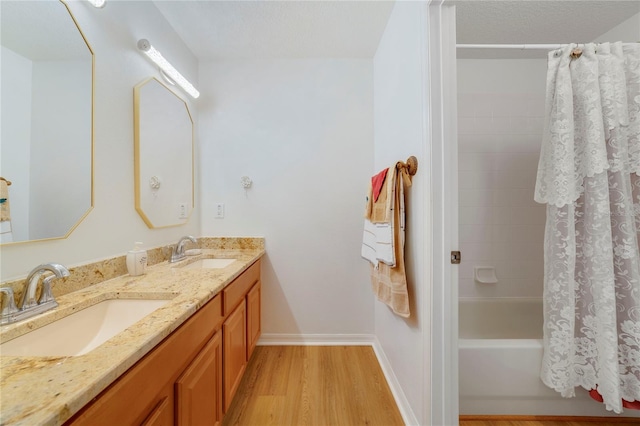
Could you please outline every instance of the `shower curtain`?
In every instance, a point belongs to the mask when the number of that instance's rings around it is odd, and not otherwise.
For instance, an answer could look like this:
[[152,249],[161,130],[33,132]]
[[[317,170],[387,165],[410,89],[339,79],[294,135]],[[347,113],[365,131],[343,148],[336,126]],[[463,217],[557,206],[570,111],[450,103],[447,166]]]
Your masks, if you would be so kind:
[[639,242],[640,218],[640,43],[582,44],[579,58],[576,44],[548,53],[545,126],[535,192],[535,201],[548,204],[544,249],[544,353],[541,374],[543,382],[566,397],[575,396],[575,387],[598,391],[608,411],[622,412],[622,401],[640,401],[640,265]]

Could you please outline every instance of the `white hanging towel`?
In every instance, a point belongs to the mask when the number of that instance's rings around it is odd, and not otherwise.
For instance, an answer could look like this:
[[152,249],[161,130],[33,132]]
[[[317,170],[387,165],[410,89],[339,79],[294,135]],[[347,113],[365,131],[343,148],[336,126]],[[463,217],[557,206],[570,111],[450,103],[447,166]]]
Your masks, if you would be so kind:
[[395,254],[393,236],[393,225],[390,223],[379,223],[375,224],[365,218],[364,222],[363,241],[362,245],[361,256],[377,268],[379,260],[380,261],[390,266],[395,266]]

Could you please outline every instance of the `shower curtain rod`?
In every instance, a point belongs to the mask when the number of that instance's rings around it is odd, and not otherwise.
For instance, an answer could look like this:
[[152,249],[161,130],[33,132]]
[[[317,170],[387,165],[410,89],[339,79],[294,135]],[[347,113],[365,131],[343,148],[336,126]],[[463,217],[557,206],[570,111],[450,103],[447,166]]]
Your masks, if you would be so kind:
[[507,49],[530,50],[551,50],[558,49],[564,45],[562,44],[458,44],[455,46],[459,49]]
[[[571,43],[565,43],[563,44],[458,44],[455,46],[459,49],[507,49],[530,50],[554,50]],[[579,43],[579,45],[583,45],[585,43]],[[628,44],[627,42],[622,44]]]

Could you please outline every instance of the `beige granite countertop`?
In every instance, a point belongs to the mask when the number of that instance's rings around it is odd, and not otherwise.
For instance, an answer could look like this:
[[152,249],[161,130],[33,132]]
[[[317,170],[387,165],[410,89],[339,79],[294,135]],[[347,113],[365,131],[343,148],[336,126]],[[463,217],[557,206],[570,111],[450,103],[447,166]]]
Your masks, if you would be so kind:
[[[235,249],[204,249],[201,254],[172,265],[164,262],[148,267],[145,275],[134,277],[124,275],[57,297],[60,307],[20,323],[3,326],[0,332],[0,342],[4,342],[27,331],[109,298],[173,298],[168,303],[87,354],[74,357],[32,357],[0,356],[0,425],[59,425],[68,419],[139,360],[265,253],[263,245],[251,248]],[[234,258],[238,260],[221,269],[188,270],[176,267],[206,257]]]

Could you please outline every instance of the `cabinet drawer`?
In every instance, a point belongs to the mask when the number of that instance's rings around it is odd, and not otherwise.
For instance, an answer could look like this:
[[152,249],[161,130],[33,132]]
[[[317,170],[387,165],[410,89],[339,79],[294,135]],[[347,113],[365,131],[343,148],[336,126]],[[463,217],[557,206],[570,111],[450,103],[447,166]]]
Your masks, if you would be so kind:
[[225,287],[223,291],[223,301],[224,317],[228,316],[241,301],[244,300],[246,294],[251,288],[260,278],[260,260],[258,260],[230,284]]

